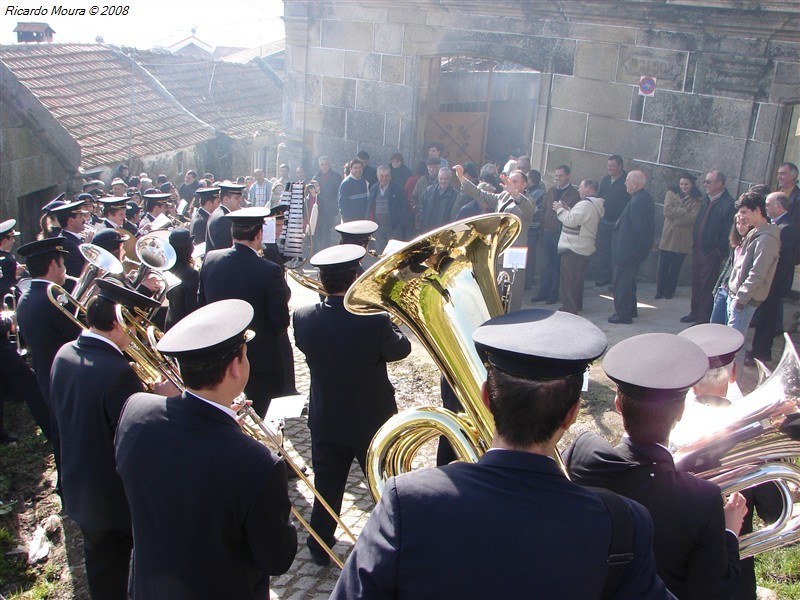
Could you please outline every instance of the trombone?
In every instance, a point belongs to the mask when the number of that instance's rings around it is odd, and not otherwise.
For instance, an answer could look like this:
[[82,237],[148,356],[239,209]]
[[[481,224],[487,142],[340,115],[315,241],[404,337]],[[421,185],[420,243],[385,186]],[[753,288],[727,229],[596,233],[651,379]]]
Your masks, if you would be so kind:
[[[152,362],[146,350],[138,339],[134,340],[130,333],[131,343],[123,352],[131,361],[131,365],[139,378],[148,390],[152,391],[156,382],[160,379],[162,374],[158,365]],[[87,326],[78,316],[86,317],[86,307],[59,285],[52,282],[47,289],[48,300],[82,330],[88,330]],[[74,310],[67,308],[73,306]],[[130,331],[125,327],[126,332]]]

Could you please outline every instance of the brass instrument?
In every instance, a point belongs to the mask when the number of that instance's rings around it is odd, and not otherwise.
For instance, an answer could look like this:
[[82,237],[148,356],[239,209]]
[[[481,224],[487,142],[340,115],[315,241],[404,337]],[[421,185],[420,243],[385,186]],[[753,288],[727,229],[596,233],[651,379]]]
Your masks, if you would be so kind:
[[466,416],[438,407],[411,409],[390,418],[373,438],[367,457],[368,482],[374,498],[379,499],[386,478],[410,470],[414,456],[426,442],[442,435],[448,438],[460,459],[476,461],[490,445],[494,429],[492,416],[481,400],[481,388],[486,376],[486,370],[478,355],[471,338],[473,331],[487,320],[504,312],[496,286],[495,267],[497,257],[516,239],[521,227],[520,218],[508,213],[493,213],[455,222],[417,238],[372,266],[352,285],[345,297],[345,307],[356,315],[387,311],[410,328],[430,353],[466,411]]
[[112,254],[100,246],[84,243],[79,246],[79,250],[87,262],[87,267],[78,279],[72,293],[73,297],[82,305],[86,305],[89,299],[94,293],[96,288],[95,283],[96,279],[101,278],[106,274],[119,275],[123,272],[122,263]]
[[[174,275],[166,273],[176,264],[177,256],[175,251],[166,239],[156,233],[151,233],[138,239],[136,243],[136,254],[140,261],[138,270],[136,275],[130,284],[135,291],[148,274],[154,272],[159,275],[163,282],[162,289],[152,297],[161,305],[168,290],[181,282]],[[151,319],[157,309],[149,315]]]
[[3,296],[0,306],[0,321],[10,321],[12,325],[11,329],[7,335],[9,341],[14,345],[19,356],[26,356],[27,350],[21,346],[21,341],[18,329],[18,325],[16,313],[17,311],[17,301],[15,289],[11,287],[11,290]]
[[786,334],[784,354],[774,372],[752,392],[732,405],[702,411],[702,422],[681,423],[682,429],[694,427],[694,436],[687,436],[688,441],[682,442],[674,454],[676,467],[680,470],[688,471],[718,484],[725,495],[771,481],[776,484],[783,499],[783,512],[776,523],[740,538],[740,557],[745,558],[800,541],[800,514],[793,514],[794,501],[790,487],[800,488],[800,468],[795,461],[800,455],[800,357]]
[[[283,449],[282,435],[274,433],[263,420],[247,402],[243,394],[233,402],[243,407],[239,410],[240,421],[243,431],[281,456],[287,464],[307,486],[348,537],[355,543],[356,537],[316,489],[302,470]],[[133,331],[128,334],[137,337],[144,334],[148,346],[146,350],[152,361],[158,363],[158,368],[171,383],[181,390],[185,389],[177,364],[161,353],[156,346],[163,333],[150,323],[139,324],[137,317],[125,308],[117,305],[117,314],[120,321],[129,324]],[[331,559],[342,569],[343,563],[302,516],[293,505],[290,512],[328,553]]]
[[[51,282],[47,289],[47,295],[50,302],[63,313],[82,330],[88,329],[85,323],[79,319],[79,315],[85,317],[86,307],[79,302],[60,285]],[[152,391],[155,383],[160,379],[161,373],[157,365],[153,364],[147,354],[142,352],[142,348],[131,339],[131,343],[123,352],[131,361],[131,365],[139,378],[147,389]]]
[[[235,403],[244,405],[239,413],[242,418],[241,422],[242,428],[247,434],[279,454],[304,484],[308,487],[315,497],[347,536],[355,543],[357,538],[317,490],[302,470],[289,456],[282,448],[282,442],[270,429],[260,416],[243,400],[236,399]],[[343,569],[343,563],[328,545],[303,517],[295,507],[291,505],[291,513],[298,521],[320,545],[339,568]]]

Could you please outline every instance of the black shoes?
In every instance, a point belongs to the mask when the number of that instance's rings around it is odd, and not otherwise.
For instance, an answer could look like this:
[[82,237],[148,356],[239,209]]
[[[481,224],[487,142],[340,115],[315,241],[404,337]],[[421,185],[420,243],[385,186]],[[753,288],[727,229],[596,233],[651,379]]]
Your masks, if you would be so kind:
[[666,296],[661,292],[657,292],[653,298],[657,300],[663,298]]
[[632,318],[624,318],[615,313],[615,314],[608,318],[608,322],[612,324],[632,324],[633,322]]
[[327,566],[331,563],[331,559],[327,552],[318,547],[316,540],[315,539],[313,545],[309,542],[306,543],[310,553],[313,562],[318,566]]
[[610,280],[606,280],[596,281],[595,284],[596,287],[601,287],[610,285],[613,281],[609,279]]
[[690,314],[680,318],[680,322],[683,323],[695,323],[697,320],[697,316],[693,314],[690,313]]

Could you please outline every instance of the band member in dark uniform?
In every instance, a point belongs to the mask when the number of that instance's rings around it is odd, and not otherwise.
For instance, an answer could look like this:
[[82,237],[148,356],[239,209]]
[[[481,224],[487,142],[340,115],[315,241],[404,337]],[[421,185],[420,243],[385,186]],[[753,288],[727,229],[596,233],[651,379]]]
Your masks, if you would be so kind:
[[210,188],[201,188],[195,191],[195,196],[198,200],[199,205],[192,217],[189,230],[194,239],[196,244],[206,243],[206,238],[207,226],[210,216],[220,204],[220,188],[216,187]]
[[[13,334],[19,335],[13,321],[13,317],[0,318],[0,445],[13,442],[17,439],[6,432],[4,425],[4,398],[9,395],[24,399],[37,424],[45,435],[49,437],[50,429],[50,413],[36,381],[34,374],[17,351],[17,344],[12,342],[9,336]],[[20,234],[15,230],[16,220],[10,219],[0,223],[0,299],[5,300],[6,293],[16,297],[16,286],[18,278],[24,271],[24,265],[18,264],[12,251],[16,238]],[[0,309],[7,311],[13,309],[13,305],[2,303]]]
[[617,344],[604,356],[603,367],[607,376],[617,384],[616,407],[621,412],[626,435],[615,448],[594,433],[582,433],[563,456],[573,482],[583,485],[603,487],[637,501],[649,510],[655,530],[653,547],[659,574],[671,592],[679,598],[730,598],[734,596],[739,582],[739,546],[737,538],[747,509],[744,496],[737,492],[723,505],[719,486],[688,473],[677,471],[668,447],[670,431],[683,415],[687,390],[702,379],[709,366],[707,355],[700,347],[685,338],[670,334],[652,333],[631,337]]
[[250,377],[245,391],[257,413],[263,418],[272,398],[282,396],[284,388],[284,372],[278,338],[288,330],[289,316],[286,286],[281,267],[259,256],[262,243],[264,218],[271,212],[266,207],[249,207],[229,214],[223,219],[232,231],[233,247],[213,251],[206,254],[200,274],[198,297],[200,306],[220,300],[233,298],[245,300],[252,305],[256,313],[251,327],[258,336],[250,346],[252,360]]
[[40,220],[41,238],[57,237],[61,236],[61,228],[52,212],[52,210],[68,203],[64,200],[66,193],[62,193],[41,208],[42,215]]
[[171,198],[171,194],[158,192],[155,188],[150,188],[143,194],[143,198],[145,213],[139,221],[139,235],[143,235],[149,232],[153,223],[160,215],[164,213]]
[[125,220],[123,224],[123,229],[129,234],[135,238],[139,232],[138,223],[140,219],[141,207],[133,200],[128,200],[126,203],[126,211]]
[[127,197],[107,197],[99,200],[99,203],[102,205],[103,219],[101,223],[103,227],[110,229],[118,229],[122,228],[125,221],[125,214],[127,206]]
[[17,317],[20,331],[32,355],[34,370],[42,395],[49,406],[50,372],[54,357],[61,346],[76,339],[81,328],[50,302],[47,296],[47,289],[53,283],[64,286],[66,271],[64,258],[67,254],[63,236],[35,241],[20,247],[18,253],[27,258],[27,268],[32,278],[30,288],[21,296],[17,310]]
[[[347,244],[327,248],[314,255],[309,262],[320,269],[320,279],[328,295],[320,304],[298,308],[294,315],[294,332],[297,347],[305,354],[311,377],[309,419],[312,441],[312,457],[316,487],[335,512],[339,513],[350,467],[355,457],[366,476],[365,466],[367,450],[375,433],[387,419],[397,412],[393,388],[387,376],[387,363],[405,358],[411,351],[410,342],[385,314],[363,316],[350,313],[344,307],[344,295],[357,277],[358,266],[366,251],[362,246]],[[336,522],[316,499],[309,524],[332,549]],[[310,535],[307,544],[315,563],[323,565],[330,563],[329,555]]]
[[[646,511],[639,505],[611,494],[604,496],[569,481],[552,458],[558,441],[577,419],[584,371],[606,349],[606,336],[587,320],[573,314],[535,309],[506,314],[489,321],[472,334],[476,347],[488,370],[481,398],[494,417],[495,430],[490,449],[475,463],[457,463],[441,468],[422,469],[389,479],[338,580],[331,598],[514,598],[530,596],[541,598],[672,598],[657,575],[652,552],[652,524]],[[611,567],[611,540],[618,537],[627,524],[626,549],[628,560]]]
[[231,223],[223,217],[229,213],[240,209],[243,193],[245,186],[228,182],[220,183],[220,204],[208,219],[208,225],[205,239],[207,252],[212,250],[230,248],[233,244],[231,233]]
[[89,301],[86,312],[87,330],[82,331],[77,340],[62,347],[54,359],[51,376],[51,407],[54,419],[55,435],[61,450],[61,479],[65,512],[80,526],[83,536],[87,579],[92,598],[126,600],[132,539],[129,510],[121,480],[117,474],[114,456],[114,437],[119,416],[128,397],[145,389],[123,352],[131,340],[116,318],[115,305],[120,303],[130,308],[137,307],[149,310],[155,302],[109,280],[98,280],[99,295]]
[[83,202],[77,201],[52,209],[51,213],[55,216],[62,230],[63,240],[61,244],[68,254],[64,259],[67,275],[74,277],[80,277],[86,262],[79,249],[80,244],[91,241],[83,238],[86,228],[86,221],[88,217]]
[[177,258],[175,266],[169,271],[180,279],[180,284],[167,291],[168,306],[165,329],[169,330],[172,326],[197,308],[199,274],[194,265],[192,255],[195,239],[185,228],[178,228],[171,231],[169,237],[169,242],[176,252]]
[[[289,519],[290,507],[285,464],[273,452],[243,433],[230,406],[245,388],[249,371],[248,353],[252,332],[246,330],[254,315],[252,307],[242,300],[225,300],[200,308],[176,324],[157,344],[163,354],[177,358],[186,391],[168,398],[140,393],[129,399],[119,423],[116,441],[117,468],[130,504],[135,540],[132,583],[134,597],[152,600],[184,598],[269,598],[269,576],[286,572],[292,564],[297,548],[297,534]],[[186,500],[191,498],[191,507],[187,510]]]

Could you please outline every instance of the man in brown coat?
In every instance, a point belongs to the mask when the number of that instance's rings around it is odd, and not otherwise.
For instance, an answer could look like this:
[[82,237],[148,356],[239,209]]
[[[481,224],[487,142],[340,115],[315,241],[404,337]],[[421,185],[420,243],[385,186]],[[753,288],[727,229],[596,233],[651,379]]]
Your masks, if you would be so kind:
[[544,301],[548,304],[556,304],[559,300],[560,272],[560,258],[558,252],[558,242],[561,231],[561,223],[552,207],[555,202],[561,202],[565,208],[570,209],[580,200],[580,195],[577,189],[570,184],[570,168],[566,165],[561,165],[556,168],[554,177],[555,185],[548,190],[542,203],[544,211],[542,226],[543,234],[543,267],[538,294],[531,301],[536,302]]

